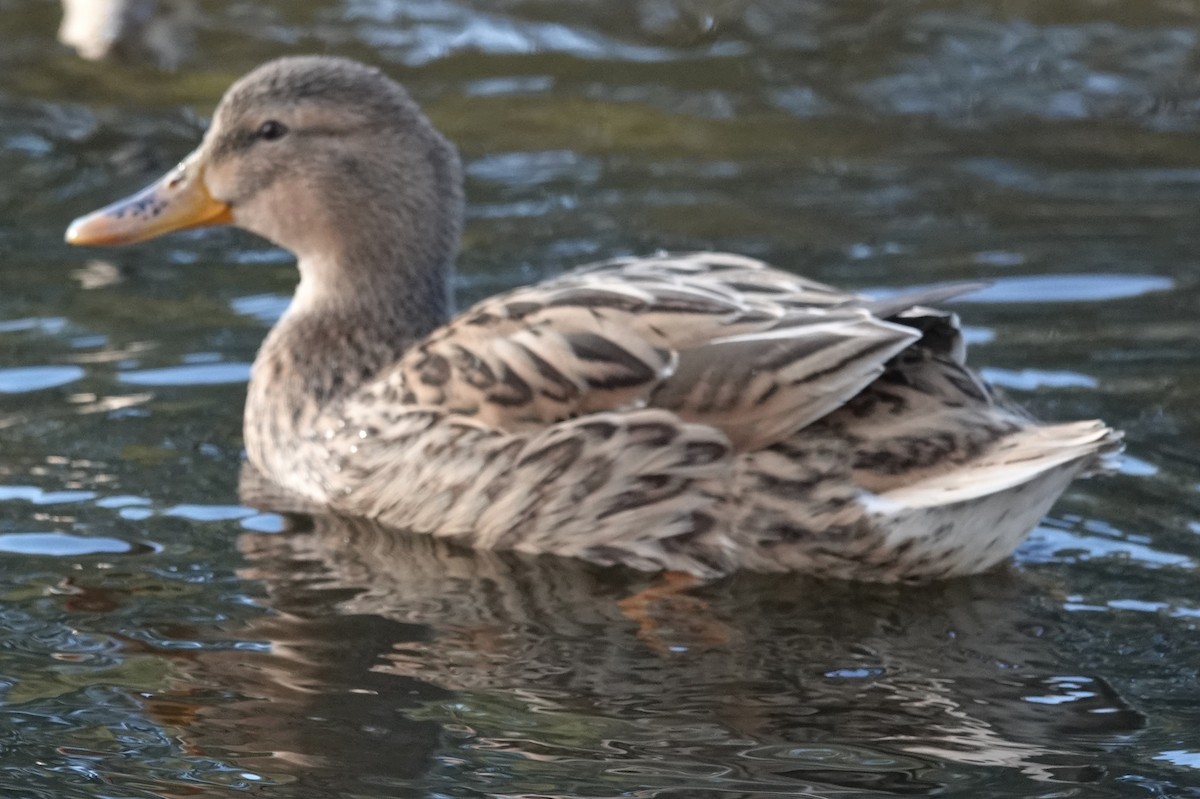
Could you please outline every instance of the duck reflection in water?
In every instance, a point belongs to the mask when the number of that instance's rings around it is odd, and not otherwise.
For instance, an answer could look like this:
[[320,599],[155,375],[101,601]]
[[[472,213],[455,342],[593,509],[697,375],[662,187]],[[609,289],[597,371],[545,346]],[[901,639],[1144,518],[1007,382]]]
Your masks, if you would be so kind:
[[[180,662],[176,695],[157,699],[192,752],[232,760],[237,767],[330,790],[359,778],[456,783],[498,766],[519,788],[523,762],[539,760],[539,781],[561,764],[564,779],[625,789],[632,785],[679,787],[680,774],[743,750],[750,759],[737,784],[814,789],[932,790],[953,776],[954,765],[1013,768],[1036,782],[1099,778],[1095,759],[1141,726],[1143,720],[1100,678],[1050,674],[1038,665],[1054,661],[1053,621],[1026,598],[1046,591],[1013,571],[918,588],[855,585],[746,574],[695,593],[715,622],[731,634],[715,643],[702,625],[662,623],[650,647],[615,601],[648,584],[649,576],[568,559],[463,549],[432,537],[390,531],[369,520],[288,513],[284,534],[246,533],[238,541],[247,563],[240,576],[262,585],[271,614],[245,628],[219,632],[243,643],[222,651],[204,650]],[[850,761],[822,765],[832,750]],[[876,764],[869,773],[855,764],[864,757]]]

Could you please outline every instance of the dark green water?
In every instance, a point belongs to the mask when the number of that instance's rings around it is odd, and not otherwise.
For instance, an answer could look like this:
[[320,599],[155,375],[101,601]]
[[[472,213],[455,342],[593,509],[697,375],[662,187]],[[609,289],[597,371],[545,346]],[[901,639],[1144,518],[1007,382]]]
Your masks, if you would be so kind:
[[[1200,797],[1200,100],[1200,4],[1178,0],[1119,3],[1082,0],[779,0],[201,1],[194,22],[195,49],[174,72],[143,62],[89,64],[54,42],[59,6],[35,0],[0,0],[0,795],[7,797],[662,797]],[[378,63],[407,83],[465,155],[471,211],[457,291],[465,302],[591,259],[658,249],[735,249],[836,284],[865,288],[983,278],[995,286],[959,305],[987,374],[1048,419],[1101,417],[1129,432],[1125,473],[1075,485],[1005,571],[949,584],[907,590],[744,575],[695,593],[709,607],[660,607],[657,628],[639,631],[615,603],[646,585],[645,577],[568,562],[450,551],[332,519],[289,521],[237,505],[245,368],[296,279],[287,256],[240,232],[184,234],[122,251],[73,251],[60,242],[68,220],[146,182],[190,149],[222,90],[238,75],[275,54],[336,51]]]

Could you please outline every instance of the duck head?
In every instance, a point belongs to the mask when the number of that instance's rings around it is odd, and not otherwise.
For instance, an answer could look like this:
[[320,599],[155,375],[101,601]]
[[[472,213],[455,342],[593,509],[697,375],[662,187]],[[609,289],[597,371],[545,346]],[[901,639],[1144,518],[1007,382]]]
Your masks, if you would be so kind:
[[348,59],[324,57],[290,57],[267,63],[236,82],[226,93],[200,146],[165,176],[141,192],[78,219],[67,230],[66,241],[80,246],[134,243],[175,230],[230,223],[268,239],[298,256],[303,285],[334,297],[348,276],[357,278],[356,292],[368,290],[361,282],[391,274],[426,275],[443,283],[456,251],[462,215],[461,169],[455,148],[439,134],[405,90],[378,70]]

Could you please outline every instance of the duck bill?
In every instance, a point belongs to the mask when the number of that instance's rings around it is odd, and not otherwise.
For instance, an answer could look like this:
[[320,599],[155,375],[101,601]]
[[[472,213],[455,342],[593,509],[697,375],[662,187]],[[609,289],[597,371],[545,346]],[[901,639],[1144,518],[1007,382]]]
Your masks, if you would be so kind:
[[69,227],[64,238],[72,245],[119,245],[146,240],[169,232],[203,226],[230,224],[233,220],[230,206],[211,197],[204,180],[204,162],[199,153],[194,152],[157,182],[135,194],[75,220]]

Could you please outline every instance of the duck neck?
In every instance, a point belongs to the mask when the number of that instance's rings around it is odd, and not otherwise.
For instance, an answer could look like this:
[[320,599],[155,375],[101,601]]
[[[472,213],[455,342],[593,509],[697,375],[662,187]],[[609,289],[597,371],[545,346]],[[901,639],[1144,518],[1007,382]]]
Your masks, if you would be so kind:
[[287,312],[263,344],[259,357],[263,369],[256,367],[255,378],[267,381],[273,394],[287,385],[289,393],[316,411],[357,388],[400,359],[411,346],[450,318],[450,282],[453,272],[452,253],[420,253],[401,246],[389,247],[367,243],[355,247],[353,241],[338,253],[299,261],[300,281]]
[[425,252],[373,242],[349,243],[337,251],[301,259],[298,264],[300,279],[287,312],[279,326],[285,334],[291,328],[318,327],[340,338],[355,338],[355,331],[364,331],[393,343],[397,356],[412,343],[448,320],[452,303],[450,291],[454,269],[452,251]]

